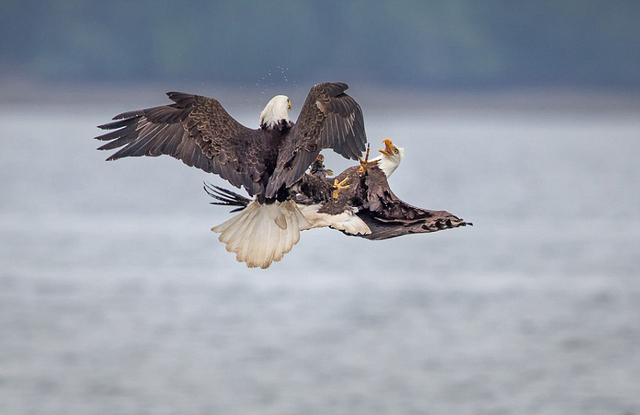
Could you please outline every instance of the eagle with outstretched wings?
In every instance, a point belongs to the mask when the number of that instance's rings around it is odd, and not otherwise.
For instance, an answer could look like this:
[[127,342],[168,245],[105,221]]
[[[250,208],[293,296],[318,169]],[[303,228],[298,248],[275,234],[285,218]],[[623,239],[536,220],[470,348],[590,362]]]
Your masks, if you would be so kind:
[[251,267],[267,267],[271,262],[279,260],[298,242],[301,230],[309,229],[310,224],[292,199],[288,188],[298,181],[322,150],[329,148],[347,158],[358,160],[365,148],[366,138],[362,110],[358,103],[344,91],[349,87],[343,83],[321,83],[312,87],[301,109],[297,122],[289,120],[291,102],[288,96],[278,95],[269,101],[260,115],[260,126],[255,129],[244,126],[233,118],[216,99],[173,91],[167,94],[173,104],[122,113],[114,117],[113,121],[98,127],[110,131],[95,138],[107,142],[98,150],[118,150],[106,160],[114,160],[125,157],[169,155],[203,171],[216,174],[237,187],[243,187],[254,199],[233,219],[211,229],[222,234],[219,239],[227,245],[227,250],[234,252]]
[[290,121],[288,112],[291,108],[291,100],[286,96],[280,94],[269,101],[261,114],[259,128],[251,129],[236,121],[216,99],[173,91],[167,94],[173,104],[122,113],[114,117],[114,121],[100,126],[103,130],[114,130],[95,138],[107,142],[100,150],[120,149],[107,159],[114,160],[125,157],[169,155],[181,160],[186,164],[220,176],[236,187],[243,187],[261,203],[269,203],[275,199],[286,200],[286,188],[298,180],[323,149],[330,148],[347,158],[357,159],[365,149],[366,139],[362,110],[356,101],[344,92],[349,88],[345,83],[321,83],[312,87],[302,108],[296,123]]

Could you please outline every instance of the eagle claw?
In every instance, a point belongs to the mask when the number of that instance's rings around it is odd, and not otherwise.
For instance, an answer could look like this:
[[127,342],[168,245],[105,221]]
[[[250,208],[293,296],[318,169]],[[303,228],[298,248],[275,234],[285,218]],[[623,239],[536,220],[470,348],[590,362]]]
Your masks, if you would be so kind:
[[350,185],[345,184],[349,181],[349,177],[345,177],[342,181],[338,182],[338,179],[334,179],[333,189],[332,196],[334,199],[338,199],[340,191],[345,190],[350,188]]
[[367,144],[367,150],[366,148],[365,158],[358,157],[360,164],[358,171],[359,174],[362,175],[366,174],[367,169],[376,165],[377,165],[377,161],[369,161],[370,148],[370,144]]

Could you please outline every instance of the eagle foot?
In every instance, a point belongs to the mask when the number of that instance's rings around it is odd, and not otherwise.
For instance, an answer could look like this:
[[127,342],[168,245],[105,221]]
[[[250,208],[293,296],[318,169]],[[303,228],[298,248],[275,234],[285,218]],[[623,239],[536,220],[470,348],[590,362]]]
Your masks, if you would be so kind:
[[340,191],[345,190],[350,188],[350,185],[345,184],[349,181],[349,178],[347,177],[342,180],[342,181],[338,182],[338,179],[334,179],[333,189],[332,196],[334,199],[338,199]]
[[370,144],[367,144],[367,149],[365,154],[365,158],[363,160],[360,156],[359,158],[360,166],[357,172],[361,175],[365,175],[368,168],[377,165],[377,162],[373,161],[369,161],[370,148]]

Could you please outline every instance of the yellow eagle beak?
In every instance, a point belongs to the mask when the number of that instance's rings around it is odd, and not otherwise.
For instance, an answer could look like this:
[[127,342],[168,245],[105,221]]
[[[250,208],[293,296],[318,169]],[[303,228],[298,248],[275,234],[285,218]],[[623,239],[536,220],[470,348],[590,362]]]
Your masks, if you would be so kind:
[[289,101],[288,105],[288,109],[291,110],[292,109],[292,105],[290,101]]
[[390,157],[393,156],[394,152],[394,146],[391,140],[387,138],[382,141],[385,145],[385,149],[378,149],[379,152],[384,154]]

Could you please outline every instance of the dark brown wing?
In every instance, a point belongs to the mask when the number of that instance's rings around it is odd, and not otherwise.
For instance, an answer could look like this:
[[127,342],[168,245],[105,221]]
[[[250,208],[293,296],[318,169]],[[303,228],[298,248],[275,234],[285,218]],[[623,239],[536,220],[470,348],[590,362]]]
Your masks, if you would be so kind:
[[365,183],[367,191],[366,200],[358,215],[371,229],[371,234],[358,236],[373,240],[381,240],[414,233],[425,233],[463,226],[473,225],[446,211],[436,211],[419,208],[406,203],[400,199],[391,191],[385,175],[378,167],[368,169]]
[[300,178],[318,155],[322,148],[330,148],[347,158],[356,160],[365,149],[366,139],[362,110],[356,101],[344,92],[349,87],[343,83],[322,83],[312,87],[301,110],[298,119],[280,147],[276,169],[270,180],[267,190],[267,197],[273,196],[284,183],[287,188]]
[[180,159],[186,164],[219,175],[237,187],[244,186],[251,195],[263,192],[264,183],[262,179],[265,169],[264,160],[265,142],[262,131],[249,129],[232,118],[217,100],[201,96],[176,92],[171,92],[167,94],[174,104],[123,113],[113,117],[115,121],[98,127],[113,131],[97,137],[96,139],[110,142],[98,148],[102,150],[121,149],[106,160],[111,160],[134,156],[158,156],[164,154]]

